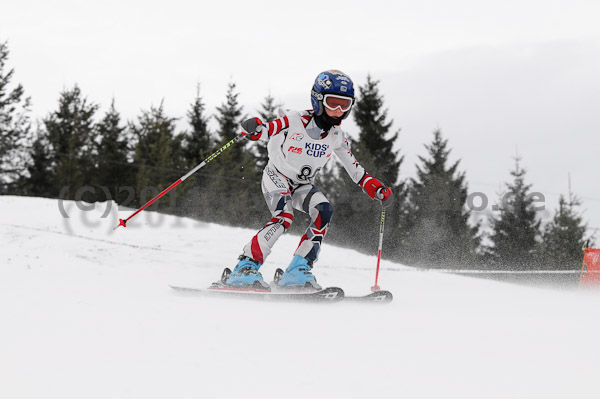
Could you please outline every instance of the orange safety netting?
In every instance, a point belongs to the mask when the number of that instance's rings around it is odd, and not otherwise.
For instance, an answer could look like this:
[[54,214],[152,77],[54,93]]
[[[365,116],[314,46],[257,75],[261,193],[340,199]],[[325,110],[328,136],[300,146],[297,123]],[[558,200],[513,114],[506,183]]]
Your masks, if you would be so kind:
[[584,256],[581,273],[579,281],[580,285],[600,285],[600,249],[588,248],[584,248]]

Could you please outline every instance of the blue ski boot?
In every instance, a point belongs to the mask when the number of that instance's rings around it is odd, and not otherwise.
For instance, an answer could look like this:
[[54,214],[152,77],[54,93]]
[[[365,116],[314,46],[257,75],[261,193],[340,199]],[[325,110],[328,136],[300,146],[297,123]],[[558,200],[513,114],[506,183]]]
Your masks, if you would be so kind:
[[222,278],[223,283],[233,287],[248,288],[252,287],[254,288],[269,289],[268,284],[264,281],[260,272],[258,271],[261,266],[259,262],[251,258],[242,255],[238,258],[239,261],[231,274]]
[[304,288],[316,290],[321,290],[322,288],[316,281],[315,276],[311,273],[312,266],[312,262],[301,256],[295,254],[292,260],[285,272],[276,274],[275,281],[278,286],[285,288]]

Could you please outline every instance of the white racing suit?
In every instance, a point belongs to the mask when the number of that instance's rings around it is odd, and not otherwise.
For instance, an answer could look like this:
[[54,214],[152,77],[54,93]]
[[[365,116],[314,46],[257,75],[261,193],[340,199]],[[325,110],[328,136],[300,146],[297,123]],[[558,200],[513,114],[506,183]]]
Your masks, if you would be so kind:
[[272,122],[261,125],[261,140],[268,140],[268,149],[269,161],[263,172],[262,183],[262,190],[272,216],[271,220],[265,224],[244,248],[244,255],[254,259],[262,264],[271,252],[272,247],[281,235],[288,230],[293,222],[295,209],[310,215],[311,223],[302,237],[295,254],[304,257],[311,263],[317,260],[322,242],[334,211],[329,202],[322,192],[312,184],[317,175],[334,153],[354,182],[358,184],[367,175],[364,169],[356,160],[350,149],[350,143],[345,132],[338,126],[334,126],[326,132],[318,127],[313,118],[312,111],[299,112],[287,110],[284,116]]

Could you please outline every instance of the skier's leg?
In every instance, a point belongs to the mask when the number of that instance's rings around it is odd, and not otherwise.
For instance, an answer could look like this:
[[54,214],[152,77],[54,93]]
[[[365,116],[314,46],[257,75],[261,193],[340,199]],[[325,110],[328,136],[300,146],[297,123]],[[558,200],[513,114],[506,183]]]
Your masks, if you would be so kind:
[[312,184],[308,187],[299,192],[294,192],[293,204],[295,208],[309,214],[311,218],[311,223],[302,237],[299,246],[294,254],[306,258],[310,263],[317,262],[322,242],[326,234],[330,222],[333,215],[333,208],[327,199],[321,191]]
[[306,185],[299,188],[293,193],[293,207],[309,214],[311,218],[311,223],[302,237],[299,245],[290,264],[279,281],[279,285],[290,286],[303,286],[308,285],[318,289],[320,288],[311,272],[313,264],[318,258],[322,242],[333,214],[333,209],[327,199],[320,190],[312,185]]
[[293,221],[292,199],[289,185],[286,179],[268,164],[263,173],[262,184],[262,191],[272,216],[269,222],[263,226],[244,248],[237,264],[226,283],[233,285],[251,285],[262,280],[262,276],[258,271],[270,253],[273,246],[280,236],[289,229]]
[[266,203],[272,215],[272,217],[268,223],[264,225],[244,248],[243,255],[251,258],[262,264],[271,252],[274,245],[281,235],[289,229],[293,221],[294,215],[292,204],[292,198],[289,185],[286,178],[281,175],[272,167],[268,165],[263,172],[262,185],[262,189]]

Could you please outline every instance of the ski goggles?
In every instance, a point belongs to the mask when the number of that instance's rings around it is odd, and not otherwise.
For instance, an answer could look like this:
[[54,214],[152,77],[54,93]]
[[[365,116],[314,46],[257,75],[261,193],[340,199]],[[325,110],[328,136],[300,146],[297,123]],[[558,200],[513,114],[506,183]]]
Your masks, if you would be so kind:
[[333,111],[339,108],[343,112],[349,111],[353,104],[353,99],[349,97],[341,96],[333,94],[325,94],[323,98],[323,105],[327,108]]

